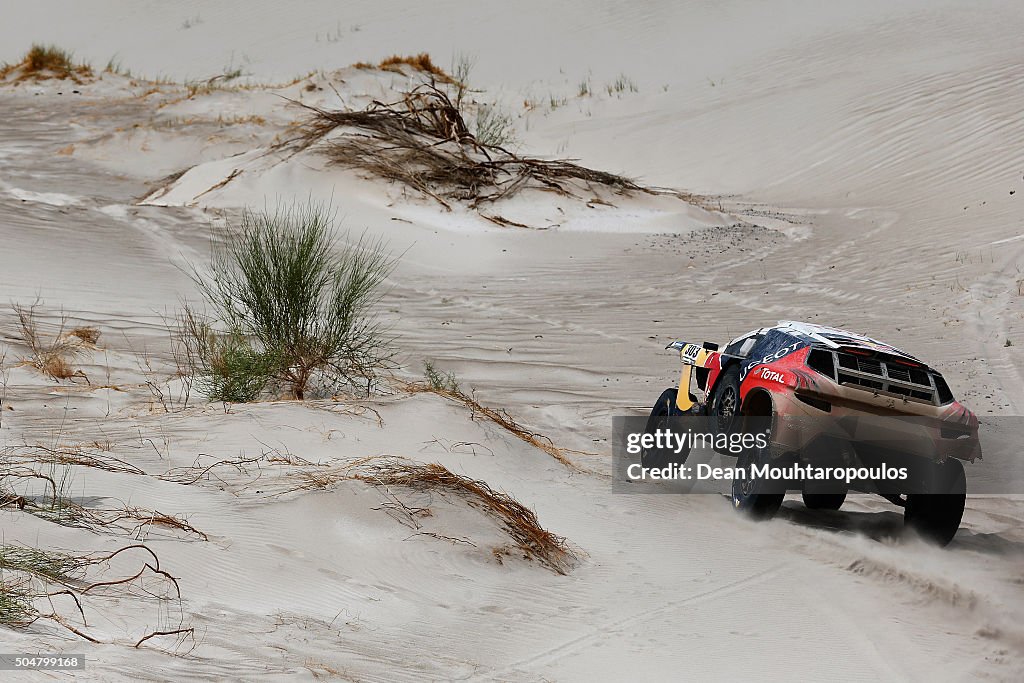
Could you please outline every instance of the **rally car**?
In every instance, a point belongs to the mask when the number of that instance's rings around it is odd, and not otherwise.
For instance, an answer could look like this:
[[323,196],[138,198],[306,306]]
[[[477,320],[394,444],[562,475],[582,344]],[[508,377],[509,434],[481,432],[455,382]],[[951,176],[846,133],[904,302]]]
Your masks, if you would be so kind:
[[[726,344],[674,342],[667,347],[678,350],[683,365],[679,385],[664,391],[652,410],[646,429],[651,432],[675,416],[701,416],[723,433],[742,429],[747,421],[760,420],[770,431],[769,447],[748,447],[738,457],[737,472],[754,463],[827,463],[853,465],[894,464],[908,467],[907,480],[891,486],[867,479],[820,487],[811,480],[797,483],[809,508],[839,510],[849,489],[877,493],[904,509],[904,523],[926,538],[945,546],[954,536],[961,522],[966,498],[966,483],[963,461],[973,462],[981,457],[977,417],[955,399],[943,375],[920,360],[888,344],[842,329],[782,320],[775,326],[750,331]],[[731,495],[734,507],[758,517],[769,517],[777,511],[791,485],[745,476],[733,479]],[[684,463],[689,451],[681,453],[647,448],[640,454],[643,467],[660,467],[673,460]],[[902,438],[878,437],[878,430],[899,430]]]

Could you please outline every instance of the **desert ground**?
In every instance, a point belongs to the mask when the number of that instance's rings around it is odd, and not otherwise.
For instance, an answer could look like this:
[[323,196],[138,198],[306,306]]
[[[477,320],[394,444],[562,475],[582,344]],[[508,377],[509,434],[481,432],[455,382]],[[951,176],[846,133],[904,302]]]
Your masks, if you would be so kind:
[[[734,680],[1020,680],[1024,673],[1024,496],[969,496],[961,531],[944,550],[901,535],[900,511],[880,498],[853,495],[839,513],[812,513],[794,496],[769,523],[743,519],[722,495],[613,495],[610,473],[612,416],[641,415],[678,374],[678,359],[663,347],[674,339],[722,341],[783,318],[825,323],[872,334],[931,362],[979,417],[1020,415],[1024,340],[1024,6],[1016,2],[720,2],[409,3],[123,2],[60,3],[44,0],[7,10],[0,26],[0,61],[16,66],[33,43],[55,44],[92,69],[62,78],[27,77],[15,67],[0,83],[0,251],[3,489],[30,503],[60,489],[67,510],[47,515],[10,497],[0,511],[2,544],[91,558],[66,582],[6,568],[0,578],[30,586],[38,618],[27,626],[0,627],[0,651],[85,654],[84,680]],[[380,306],[400,350],[393,380],[371,394],[226,404],[185,393],[167,325],[184,302],[199,296],[189,273],[242,210],[298,201],[329,202],[343,233],[383,238],[399,259]],[[466,110],[499,112],[516,154],[566,159],[678,194],[524,192],[489,206],[490,220],[464,202],[442,203],[402,185],[330,163],[316,148],[282,150],[314,107],[355,110],[394,99],[432,78],[416,66],[377,67],[387,56],[422,54],[446,71],[471,64]],[[557,563],[530,554],[473,497],[349,476],[374,462],[432,463],[512,496],[566,544]],[[76,328],[95,328],[99,338],[75,341],[65,380],[40,372],[13,305],[36,303],[35,320],[43,343]],[[415,388],[427,361],[454,375],[474,404]],[[506,410],[525,431],[517,435],[479,409]]]

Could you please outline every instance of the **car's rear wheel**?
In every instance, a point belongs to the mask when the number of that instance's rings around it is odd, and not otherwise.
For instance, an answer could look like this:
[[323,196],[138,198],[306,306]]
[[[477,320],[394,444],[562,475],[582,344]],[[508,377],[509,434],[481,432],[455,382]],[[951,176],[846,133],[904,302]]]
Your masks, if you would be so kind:
[[784,492],[778,492],[771,482],[763,478],[754,477],[749,469],[752,464],[765,464],[767,450],[754,447],[746,450],[738,459],[737,466],[743,469],[745,476],[733,480],[731,496],[734,509],[747,514],[754,519],[768,519],[774,516],[782,504],[784,497]]
[[[682,415],[676,403],[678,393],[677,389],[673,388],[664,391],[655,404],[648,419],[645,429],[645,434],[655,434],[657,430],[667,428],[671,417]],[[673,463],[683,464],[689,455],[689,449],[687,448],[677,454],[673,449],[665,448],[646,448],[641,451],[641,466],[645,468],[663,468]]]
[[966,501],[966,478],[963,466],[959,460],[951,458],[942,463],[936,463],[931,473],[929,489],[934,492],[928,493],[912,493],[907,495],[904,516],[905,526],[915,531],[924,539],[942,546],[947,545],[954,537],[961,523]]
[[839,510],[845,501],[847,493],[813,493],[803,492],[802,496],[805,506],[810,509],[833,510]]
[[[769,463],[771,434],[763,447],[756,445],[744,449],[737,459],[737,466],[744,475],[733,480],[731,496],[734,509],[741,511],[756,519],[768,519],[774,516],[782,504],[785,494],[785,484],[754,475],[752,465],[762,466]],[[737,418],[734,424],[739,424],[750,433],[763,431],[763,426],[771,427],[774,421],[773,410],[770,400],[758,401],[756,396],[750,415]]]

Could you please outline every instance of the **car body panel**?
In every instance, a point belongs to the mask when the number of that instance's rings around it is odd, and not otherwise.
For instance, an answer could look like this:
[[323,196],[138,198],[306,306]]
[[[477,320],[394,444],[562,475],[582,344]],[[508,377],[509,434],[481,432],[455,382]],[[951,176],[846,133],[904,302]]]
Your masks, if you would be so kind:
[[[746,414],[754,396],[768,397],[776,420],[772,435],[773,451],[797,450],[808,441],[807,425],[813,423],[816,430],[836,430],[836,436],[850,436],[851,420],[867,417],[900,417],[916,435],[912,440],[925,456],[940,461],[948,457],[972,461],[981,458],[977,416],[950,395],[945,401],[939,383],[948,390],[940,374],[915,357],[894,346],[866,336],[833,327],[782,320],[776,326],[756,329],[732,340],[721,351],[709,349],[707,344],[676,342],[669,347],[678,349],[683,363],[676,407],[682,411],[708,411],[708,402],[725,370],[736,364],[740,368],[740,411]],[[831,376],[808,364],[811,353],[831,354],[833,364]],[[705,394],[703,404],[693,396],[693,384]]]

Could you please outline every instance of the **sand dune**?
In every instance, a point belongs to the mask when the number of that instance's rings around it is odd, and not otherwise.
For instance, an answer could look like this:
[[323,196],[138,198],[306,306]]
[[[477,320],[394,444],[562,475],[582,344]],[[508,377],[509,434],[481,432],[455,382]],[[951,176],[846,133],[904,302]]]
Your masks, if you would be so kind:
[[[55,333],[62,317],[101,330],[100,342],[73,360],[82,375],[57,383],[28,366],[13,311],[0,312],[5,355],[0,445],[6,454],[57,449],[131,464],[132,472],[79,464],[65,467],[71,498],[89,510],[143,509],[173,516],[188,527],[136,521],[92,530],[55,524],[8,506],[1,511],[3,543],[98,554],[143,541],[180,585],[181,600],[159,600],[151,593],[172,590],[160,576],[83,597],[86,626],[70,604],[54,608],[101,642],[93,645],[46,619],[24,629],[0,628],[0,651],[86,652],[86,680],[451,680],[716,680],[755,675],[767,680],[1018,680],[1024,671],[1024,602],[1021,597],[1024,507],[1019,497],[969,497],[962,529],[946,550],[898,537],[903,518],[884,500],[854,495],[840,513],[809,512],[794,496],[771,523],[743,520],[722,496],[612,495],[609,477],[611,416],[641,414],[678,373],[666,343],[677,338],[723,340],[784,317],[847,326],[892,341],[943,371],[959,398],[982,416],[1015,414],[1024,405],[1021,204],[1024,200],[1022,7],[1012,2],[716,3],[516,3],[301,3],[104,2],[36,2],[6,13],[0,29],[0,60],[16,61],[32,41],[54,42],[100,69],[114,55],[134,76],[103,73],[83,84],[56,80],[0,84],[0,283],[11,302],[43,301],[39,325]],[[197,294],[186,267],[206,260],[211,239],[238,210],[311,197],[332,202],[343,229],[384,238],[401,259],[381,306],[401,343],[399,377],[417,379],[426,358],[455,373],[483,405],[501,408],[572,454],[572,468],[454,402],[426,393],[244,404],[180,403],[164,318]],[[328,165],[314,148],[292,156],[275,147],[306,113],[283,98],[329,107],[362,107],[413,86],[422,77],[348,66],[423,50],[445,68],[459,53],[475,57],[473,100],[509,113],[520,153],[559,157],[697,195],[614,197],[610,206],[533,191],[506,201],[496,211],[536,229],[500,227],[459,203],[452,211],[400,186]],[[516,497],[580,559],[565,577],[523,557],[500,524],[461,496],[383,489],[361,480],[320,478],[359,458],[388,455],[436,463]],[[129,552],[104,570],[106,579],[132,576],[143,560]],[[242,76],[206,89],[184,85],[238,68]],[[183,641],[172,634],[132,647],[150,632],[194,628]],[[396,501],[431,514],[396,515]]]

